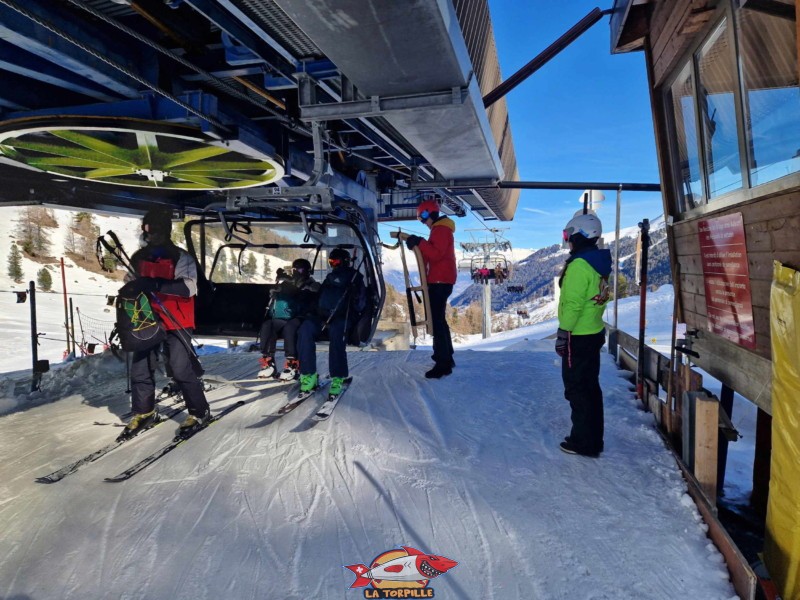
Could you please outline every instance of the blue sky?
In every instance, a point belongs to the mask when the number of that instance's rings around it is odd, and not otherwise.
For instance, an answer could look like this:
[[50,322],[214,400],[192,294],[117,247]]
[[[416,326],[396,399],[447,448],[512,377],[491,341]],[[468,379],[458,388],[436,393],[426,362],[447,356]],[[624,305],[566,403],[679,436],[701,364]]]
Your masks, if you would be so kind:
[[[520,177],[524,181],[587,181],[657,183],[659,179],[645,64],[643,52],[611,55],[609,20],[607,16],[506,96]],[[503,78],[507,78],[537,55],[594,8],[611,8],[611,0],[599,5],[596,1],[576,0],[557,2],[550,0],[489,0],[490,8]],[[581,191],[522,190],[515,220],[509,223],[487,222],[489,227],[509,227],[505,234],[515,248],[538,248],[559,242],[563,226],[580,206]],[[633,226],[643,218],[654,218],[662,213],[660,194],[623,192],[621,227]],[[607,232],[614,229],[616,192],[605,192],[606,201],[598,213]],[[481,226],[476,216],[458,219],[459,241],[470,239],[462,230]]]

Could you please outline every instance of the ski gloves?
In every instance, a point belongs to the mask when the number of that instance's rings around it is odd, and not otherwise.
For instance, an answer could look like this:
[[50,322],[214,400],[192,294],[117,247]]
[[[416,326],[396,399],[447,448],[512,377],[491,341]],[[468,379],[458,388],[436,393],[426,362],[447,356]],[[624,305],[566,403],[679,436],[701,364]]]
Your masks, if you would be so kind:
[[422,241],[421,237],[415,235],[411,235],[406,238],[405,244],[408,250],[413,250]]
[[571,334],[570,332],[559,328],[557,331],[557,335],[555,347],[555,351],[559,356],[564,357],[568,355],[569,351],[570,338]]

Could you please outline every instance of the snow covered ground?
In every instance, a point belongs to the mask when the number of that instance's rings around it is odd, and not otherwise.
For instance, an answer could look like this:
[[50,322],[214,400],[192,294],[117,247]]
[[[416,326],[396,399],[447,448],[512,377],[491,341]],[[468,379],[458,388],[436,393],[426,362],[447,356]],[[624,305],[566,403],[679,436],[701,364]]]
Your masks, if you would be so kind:
[[[166,423],[53,485],[38,484],[33,480],[101,446],[120,431],[110,425],[129,409],[123,365],[106,354],[75,362],[47,374],[40,393],[14,392],[9,378],[3,392],[23,395],[29,408],[0,417],[0,528],[0,598],[101,598],[365,598],[361,589],[348,589],[355,577],[342,566],[363,563],[403,545],[452,559],[460,564],[429,583],[439,598],[555,599],[566,598],[729,599],[735,597],[722,558],[705,535],[705,528],[674,462],[652,427],[652,417],[641,411],[624,376],[604,354],[601,381],[606,397],[606,450],[599,460],[568,456],[557,448],[570,423],[551,340],[536,339],[552,332],[552,322],[458,348],[454,375],[439,381],[424,380],[430,351],[354,352],[349,356],[354,383],[330,421],[310,428],[313,401],[271,425],[265,417],[283,401],[286,391],[254,391],[222,385],[208,394],[215,412],[240,399],[247,404],[124,483],[103,482],[170,440],[174,427]],[[254,374],[255,354],[218,352],[203,359],[209,377],[232,379]]]
[[[429,582],[438,598],[525,599],[735,599],[721,555],[715,550],[671,456],[652,427],[652,416],[641,411],[629,383],[605,354],[600,377],[606,400],[606,450],[598,460],[566,455],[557,446],[569,429],[569,413],[551,340],[541,340],[556,329],[552,321],[457,345],[455,374],[436,382],[424,379],[431,348],[399,352],[351,352],[349,361],[355,381],[330,421],[310,426],[316,400],[271,424],[266,416],[286,399],[286,390],[258,390],[259,384],[219,385],[209,395],[213,413],[241,399],[247,403],[123,484],[104,482],[170,440],[176,425],[167,422],[53,485],[35,483],[35,479],[104,445],[118,434],[121,417],[129,408],[124,366],[108,354],[56,365],[44,378],[40,392],[29,393],[28,305],[12,304],[13,294],[0,294],[0,339],[8,352],[0,373],[0,598],[27,599],[314,599],[375,597],[350,587],[356,577],[342,566],[369,563],[381,554],[405,546],[452,559],[459,565]],[[257,354],[219,352],[202,356],[208,377],[227,380],[254,376]],[[673,291],[667,286],[648,298],[648,341],[668,348]],[[747,480],[747,439],[732,445],[729,470]],[[620,324],[626,331],[637,331],[638,298],[620,303]],[[63,304],[39,302],[40,323],[63,324]],[[751,417],[734,409],[734,423]]]
[[[107,426],[128,409],[122,366],[106,355],[74,363],[55,373],[44,394],[61,396],[61,400],[0,417],[0,527],[0,596],[19,598],[362,598],[361,591],[348,589],[355,577],[341,566],[368,562],[383,552],[405,545],[456,560],[459,566],[431,582],[439,598],[664,598],[725,599],[735,597],[721,557],[710,542],[674,462],[651,425],[651,416],[639,410],[628,383],[605,354],[601,378],[606,397],[606,452],[597,460],[562,454],[557,445],[568,431],[569,415],[550,341],[528,340],[502,352],[458,351],[455,374],[438,382],[423,379],[429,359],[425,351],[352,353],[350,360],[355,381],[330,421],[309,428],[310,404],[267,426],[264,416],[280,404],[285,392],[268,394],[222,386],[209,393],[214,412],[239,399],[248,403],[125,483],[103,482],[169,440],[174,426],[163,425],[54,485],[37,484],[33,480],[103,445],[120,430]],[[230,379],[255,372],[255,355],[241,353],[208,355],[203,361],[210,376]]]

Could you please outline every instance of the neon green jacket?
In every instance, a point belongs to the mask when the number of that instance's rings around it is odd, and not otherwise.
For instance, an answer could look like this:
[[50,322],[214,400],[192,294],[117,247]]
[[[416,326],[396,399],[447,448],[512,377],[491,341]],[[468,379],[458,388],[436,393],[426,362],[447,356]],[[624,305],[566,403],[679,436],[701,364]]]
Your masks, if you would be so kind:
[[610,274],[611,266],[610,251],[593,249],[574,258],[567,267],[561,286],[558,309],[559,328],[570,332],[574,335],[589,335],[598,333],[604,329],[603,315],[605,302],[597,305],[596,296],[600,293],[602,280]]

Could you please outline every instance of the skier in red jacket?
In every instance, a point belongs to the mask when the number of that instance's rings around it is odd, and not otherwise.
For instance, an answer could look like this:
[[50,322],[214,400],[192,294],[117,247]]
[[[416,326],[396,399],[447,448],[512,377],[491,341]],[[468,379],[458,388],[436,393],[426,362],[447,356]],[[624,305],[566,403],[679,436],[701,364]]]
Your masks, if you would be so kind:
[[406,239],[406,245],[410,250],[418,246],[424,259],[427,277],[433,333],[433,353],[434,367],[425,373],[425,378],[440,378],[451,373],[455,363],[453,359],[453,348],[449,326],[446,320],[447,301],[453,290],[457,275],[457,269],[454,242],[455,223],[445,215],[441,215],[439,206],[434,200],[425,200],[417,208],[418,219],[431,229],[428,241],[414,234]]

